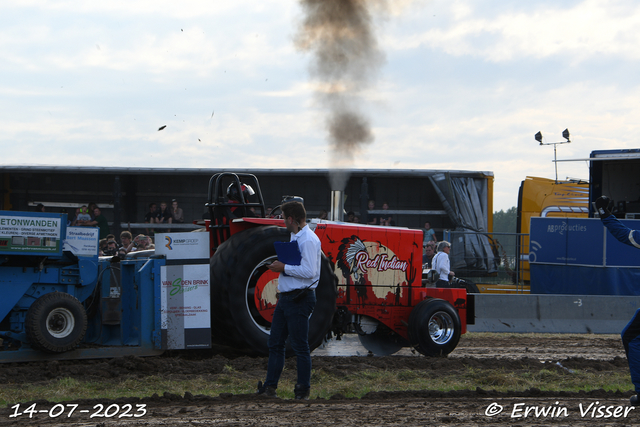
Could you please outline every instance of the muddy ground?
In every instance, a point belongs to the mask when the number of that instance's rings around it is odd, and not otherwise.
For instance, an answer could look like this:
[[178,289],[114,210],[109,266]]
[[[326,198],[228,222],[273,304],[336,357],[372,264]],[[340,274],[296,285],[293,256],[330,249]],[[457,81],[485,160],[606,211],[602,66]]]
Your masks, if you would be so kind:
[[[10,407],[0,409],[0,427],[7,425],[136,426],[246,426],[250,425],[271,426],[338,425],[346,426],[431,425],[455,426],[494,425],[571,425],[575,426],[616,425],[637,425],[640,420],[640,411],[628,405],[629,392],[612,392],[596,391],[585,393],[527,391],[500,393],[479,388],[446,393],[430,390],[403,392],[372,392],[359,399],[350,399],[337,395],[329,399],[314,399],[301,403],[286,399],[275,399],[251,395],[195,396],[189,393],[182,396],[168,394],[110,401],[91,400],[70,402],[79,405],[71,417],[66,417],[69,407],[64,408],[64,414],[55,418],[50,415],[63,408],[47,401],[36,402],[40,414],[11,417],[16,411]],[[340,376],[360,370],[394,370],[411,369],[434,372],[462,372],[470,366],[476,370],[500,368],[507,371],[536,370],[560,362],[562,369],[588,369],[603,372],[628,372],[626,358],[618,336],[605,335],[511,335],[471,334],[461,339],[459,346],[448,358],[427,358],[403,349],[398,356],[370,357],[355,342],[335,343],[314,352],[314,369],[321,369],[332,375]],[[97,380],[101,381],[161,374],[167,378],[186,379],[202,376],[214,378],[227,366],[261,380],[266,372],[266,360],[221,352],[217,350],[186,358],[184,354],[147,358],[130,357],[115,359],[66,362],[49,362],[0,365],[0,383],[20,384],[69,377],[84,381]],[[91,414],[99,410],[102,404],[102,415],[106,411],[117,412],[117,416],[91,418]],[[362,356],[327,356],[343,352]],[[288,360],[291,368],[284,372],[294,373],[294,360]],[[146,413],[142,414],[136,405],[145,405]]]

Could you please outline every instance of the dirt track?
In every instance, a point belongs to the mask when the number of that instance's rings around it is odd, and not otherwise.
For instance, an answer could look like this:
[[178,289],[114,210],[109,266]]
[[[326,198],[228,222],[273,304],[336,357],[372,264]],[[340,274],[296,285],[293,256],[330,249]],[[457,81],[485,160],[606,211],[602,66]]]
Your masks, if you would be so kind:
[[[445,425],[449,426],[492,425],[638,425],[640,412],[627,405],[629,393],[596,391],[588,393],[544,392],[535,389],[522,392],[497,393],[479,388],[445,393],[436,391],[386,392],[369,393],[361,399],[347,399],[338,395],[328,399],[315,399],[302,403],[286,399],[272,399],[251,395],[194,396],[188,393],[184,396],[170,395],[102,402],[92,401],[76,401],[79,410],[92,410],[85,413],[76,412],[70,418],[50,417],[49,412],[55,404],[37,401],[37,409],[46,411],[29,420],[28,415],[8,418],[15,411],[10,408],[0,409],[0,425],[67,425],[82,426],[101,425],[161,426],[224,425],[235,426],[256,425],[273,426],[326,425]],[[624,372],[628,369],[618,336],[577,335],[535,336],[484,335],[461,340],[459,347],[446,359],[425,358],[404,350],[400,356],[366,357],[321,356],[319,350],[314,356],[314,368],[337,376],[360,370],[384,370],[405,369],[438,372],[458,372],[471,366],[475,369],[539,370],[548,363],[560,362],[564,368]],[[0,380],[4,383],[26,383],[64,377],[88,381],[167,373],[181,379],[219,373],[229,364],[235,370],[260,379],[266,371],[266,359],[245,357],[229,358],[216,353],[203,358],[165,357],[112,359],[108,360],[0,365]],[[127,403],[133,406],[130,415],[136,415],[136,404],[145,404],[147,412],[141,417],[109,418],[89,418],[97,403],[119,409],[121,415]]]

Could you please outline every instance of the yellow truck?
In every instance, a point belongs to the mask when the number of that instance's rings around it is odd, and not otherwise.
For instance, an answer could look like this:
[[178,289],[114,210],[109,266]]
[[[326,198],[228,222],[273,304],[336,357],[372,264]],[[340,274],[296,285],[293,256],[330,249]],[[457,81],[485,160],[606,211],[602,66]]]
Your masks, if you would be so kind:
[[529,231],[531,217],[571,217],[588,218],[589,212],[589,185],[587,181],[575,180],[556,181],[552,179],[537,177],[528,177],[522,182],[519,191],[517,213],[517,235],[525,234],[518,240],[517,249],[516,270],[519,274],[518,283],[530,284],[529,263]]

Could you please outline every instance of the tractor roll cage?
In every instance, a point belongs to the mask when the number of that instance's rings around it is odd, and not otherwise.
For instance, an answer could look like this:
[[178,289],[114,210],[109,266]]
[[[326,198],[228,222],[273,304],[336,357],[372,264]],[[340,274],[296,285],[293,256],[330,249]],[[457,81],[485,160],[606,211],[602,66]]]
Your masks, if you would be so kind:
[[[215,174],[210,178],[208,190],[208,200],[205,205],[208,209],[209,215],[211,220],[210,225],[213,241],[214,250],[216,248],[228,238],[230,234],[230,229],[229,224],[235,217],[232,213],[231,208],[243,208],[244,213],[251,208],[260,208],[260,217],[265,217],[266,208],[258,180],[255,175],[247,173],[241,173],[224,172]],[[250,202],[244,198],[242,190],[242,184],[249,184],[254,190],[259,202]],[[239,203],[229,201],[226,195],[226,188],[230,185],[236,185],[240,199]]]

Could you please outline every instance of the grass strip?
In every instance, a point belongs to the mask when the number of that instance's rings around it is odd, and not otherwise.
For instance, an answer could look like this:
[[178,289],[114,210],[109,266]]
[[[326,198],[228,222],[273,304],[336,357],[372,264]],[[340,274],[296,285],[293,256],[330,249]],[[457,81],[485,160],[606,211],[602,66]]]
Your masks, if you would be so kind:
[[[603,372],[598,371],[550,369],[511,371],[499,369],[476,369],[471,366],[458,371],[439,374],[432,371],[406,370],[366,370],[339,377],[334,376],[322,370],[314,370],[312,374],[312,397],[329,398],[335,395],[359,398],[371,391],[406,391],[427,390],[448,391],[481,388],[500,392],[519,391],[537,388],[543,391],[567,391],[572,392],[598,390],[626,392],[633,389],[629,376],[623,369]],[[79,380],[71,378],[65,378],[33,384],[4,384],[0,392],[0,404],[7,405],[42,399],[54,402],[74,401],[80,399],[115,399],[121,397],[146,397],[167,392],[182,395],[187,392],[218,397],[220,393],[243,394],[255,392],[258,379],[243,372],[236,372],[232,369],[226,369],[222,374],[175,379],[154,375],[144,377],[101,382]],[[285,372],[279,386],[278,395],[283,398],[292,398],[295,381],[294,372]]]

